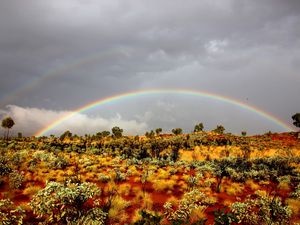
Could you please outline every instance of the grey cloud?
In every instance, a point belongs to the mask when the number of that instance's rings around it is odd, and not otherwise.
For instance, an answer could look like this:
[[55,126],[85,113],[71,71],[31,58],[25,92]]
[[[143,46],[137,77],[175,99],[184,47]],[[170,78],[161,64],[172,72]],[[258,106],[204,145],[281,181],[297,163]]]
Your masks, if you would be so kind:
[[[177,0],[151,1],[63,0],[41,1],[29,0],[22,4],[16,0],[5,0],[0,3],[0,75],[2,79],[0,85],[0,103],[1,109],[9,104],[58,110],[71,110],[96,99],[128,91],[146,88],[183,88],[209,91],[234,97],[243,101],[248,98],[250,103],[271,112],[286,121],[290,121],[290,115],[299,109],[296,105],[300,81],[298,69],[300,42],[300,2],[296,0],[229,0],[219,1],[211,0],[182,2]],[[41,77],[53,73],[45,79]],[[144,108],[143,113],[150,110]]]
[[[128,135],[135,135],[139,133],[143,133],[147,128],[148,125],[144,122],[139,122],[135,120],[129,120],[123,119],[118,113],[113,117],[108,118],[104,118],[99,116],[90,116],[80,113],[79,113],[65,120],[61,123],[54,127],[47,133],[45,135],[53,134],[58,135],[62,134],[64,131],[69,130],[75,134],[83,135],[89,133],[95,134],[100,131],[107,130],[111,130],[112,127],[117,126],[124,128],[124,133]],[[22,132],[25,136],[34,135],[35,133],[51,124],[55,121],[68,115],[72,112],[68,111],[57,111],[35,108],[26,108],[13,105],[9,105],[6,110],[1,110],[0,113],[1,117],[7,116],[11,116],[15,121],[15,125],[12,130],[16,136],[16,132]]]

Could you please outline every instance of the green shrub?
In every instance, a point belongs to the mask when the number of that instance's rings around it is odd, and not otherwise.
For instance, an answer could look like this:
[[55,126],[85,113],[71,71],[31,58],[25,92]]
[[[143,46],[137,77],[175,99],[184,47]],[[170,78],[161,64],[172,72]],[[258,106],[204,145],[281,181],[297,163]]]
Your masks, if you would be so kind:
[[12,170],[11,166],[10,166],[8,158],[5,156],[0,156],[0,176],[4,176],[9,174]]
[[114,176],[114,181],[117,182],[125,181],[126,179],[126,174],[121,172],[119,169],[115,169],[114,172],[115,173]]
[[89,210],[88,210],[85,215],[84,215],[75,222],[74,221],[74,225],[82,224],[87,225],[105,225],[105,222],[108,214],[102,211],[102,209],[98,208],[93,208]]
[[222,208],[224,209],[215,210],[214,213],[214,225],[229,225],[233,223],[231,222],[238,222],[238,220],[235,216],[235,215],[229,212],[226,212],[226,208]]
[[133,225],[157,225],[161,224],[161,221],[163,217],[155,212],[155,213],[144,210],[143,210],[139,212],[141,219],[135,222]]
[[257,196],[255,199],[248,199],[244,202],[236,202],[231,205],[231,209],[233,213],[239,221],[239,223],[256,225],[259,224],[267,225],[268,224],[289,224],[289,220],[291,216],[292,212],[290,208],[282,203],[280,197],[271,197],[267,195],[264,195],[259,192],[256,192]]
[[49,168],[54,169],[65,169],[69,164],[65,158],[61,156],[57,156],[59,157],[51,157],[50,161],[48,163]]
[[15,207],[13,202],[8,199],[3,199],[1,200],[0,201],[0,224],[5,225],[19,225],[23,224],[23,219],[25,216],[25,211],[20,207]]
[[110,181],[111,179],[112,178],[108,175],[106,175],[102,173],[100,173],[98,177],[98,180],[101,182],[106,183]]
[[24,180],[24,176],[17,171],[13,171],[13,172],[9,174],[9,185],[11,189],[16,189],[20,188]]
[[[76,222],[79,221],[84,217],[87,220],[100,220],[104,223],[105,218],[105,214],[100,212],[101,209],[97,206],[99,205],[95,198],[100,196],[101,191],[95,184],[89,183],[80,183],[82,184],[67,182],[63,184],[55,182],[49,182],[44,189],[40,190],[36,195],[35,194],[29,204],[33,210],[34,214],[36,214],[40,217],[45,217],[47,223],[80,224]],[[88,200],[92,200],[93,204],[87,204]]]
[[201,192],[196,189],[184,194],[183,198],[180,200],[178,208],[175,210],[172,204],[173,203],[167,202],[164,204],[164,206],[165,213],[164,214],[168,220],[173,223],[178,224],[178,222],[188,221],[194,209],[197,209],[202,208],[203,210],[209,205],[213,203],[210,198],[208,198],[205,194]]
[[293,193],[291,193],[291,197],[300,199],[300,184],[298,184],[298,185]]

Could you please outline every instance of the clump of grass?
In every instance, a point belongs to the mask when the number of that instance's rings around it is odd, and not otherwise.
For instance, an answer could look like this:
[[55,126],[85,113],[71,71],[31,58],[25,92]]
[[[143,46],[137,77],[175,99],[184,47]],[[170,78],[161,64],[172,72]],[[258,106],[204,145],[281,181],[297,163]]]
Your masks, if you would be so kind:
[[206,219],[205,208],[203,207],[196,207],[198,208],[193,209],[190,216],[190,220],[191,222],[195,222],[200,220],[202,219]]
[[260,185],[268,186],[270,183],[270,181],[260,181],[259,184]]
[[160,192],[168,190],[173,190],[175,185],[176,185],[176,181],[172,180],[158,179],[156,180],[155,180],[153,184],[153,188],[157,191],[161,191]]
[[38,192],[40,189],[41,191],[41,187],[32,185],[31,185],[27,187],[23,190],[23,195],[32,196]]
[[243,189],[244,189],[242,185],[238,183],[232,183],[227,186],[223,188],[225,188],[227,194],[231,196],[235,196],[239,194],[242,194],[243,193]]
[[126,196],[130,195],[131,189],[131,188],[130,184],[121,184],[123,185],[119,185],[118,190],[118,192],[122,195]]
[[129,202],[125,200],[120,196],[115,196],[112,200],[111,204],[111,208],[109,209],[108,216],[110,219],[117,223],[121,223],[127,220],[128,219],[128,215],[126,215],[125,210],[127,208],[130,206],[130,202]]
[[258,190],[259,190],[260,186],[257,184],[252,180],[248,180],[244,183],[247,185],[251,188],[251,190],[255,191]]
[[281,177],[277,180],[279,180],[279,184],[278,184],[277,188],[281,190],[286,190],[286,191],[290,190],[290,181],[291,183],[290,178],[289,176],[284,176],[282,177]]
[[178,183],[180,191],[185,192],[188,190],[188,186],[186,182],[182,180],[181,179]]
[[280,182],[277,187],[278,189],[287,191],[291,189],[290,188],[289,183],[285,182]]
[[169,172],[163,169],[159,169],[157,174],[155,175],[157,176],[153,175],[158,179],[165,179],[169,178]]
[[142,208],[147,209],[151,209],[153,204],[153,201],[150,194],[146,193],[143,195],[143,201]]
[[286,202],[291,209],[294,215],[299,215],[300,213],[300,199],[295,199],[289,198],[285,200],[287,201]]

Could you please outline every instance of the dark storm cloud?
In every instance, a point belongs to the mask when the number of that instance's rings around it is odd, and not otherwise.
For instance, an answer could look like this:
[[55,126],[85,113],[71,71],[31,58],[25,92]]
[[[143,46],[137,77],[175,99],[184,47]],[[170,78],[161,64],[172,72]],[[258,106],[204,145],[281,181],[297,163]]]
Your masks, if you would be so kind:
[[[0,4],[0,103],[2,108],[9,104],[60,110],[69,110],[96,99],[132,90],[147,88],[182,88],[204,90],[234,97],[258,106],[287,121],[294,112],[299,111],[298,101],[300,80],[299,70],[300,54],[300,2],[296,0],[230,0],[218,1],[214,0],[192,1],[167,0],[163,1],[139,1],[53,0],[49,1],[27,0],[26,3],[15,0],[3,0]],[[53,74],[46,79],[40,79],[48,74]],[[124,103],[120,102],[120,108],[125,107]],[[194,109],[192,103],[190,111]]]

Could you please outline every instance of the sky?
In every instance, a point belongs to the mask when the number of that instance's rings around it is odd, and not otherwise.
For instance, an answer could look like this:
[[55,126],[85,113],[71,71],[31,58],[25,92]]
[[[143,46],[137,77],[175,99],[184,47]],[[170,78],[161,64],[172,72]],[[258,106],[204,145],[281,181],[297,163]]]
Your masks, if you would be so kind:
[[[300,0],[201,0],[197,1],[161,0],[114,0],[25,0],[0,0],[0,119],[10,115],[16,123],[12,130],[13,134],[21,132],[25,135],[32,135],[62,117],[91,102],[112,96],[138,90],[159,89],[182,89],[207,92],[235,99],[271,114],[292,127],[291,116],[300,110],[300,68]],[[283,133],[286,129],[263,116],[235,105],[208,98],[173,94],[152,95],[126,98],[79,113],[50,130],[46,135],[53,134],[60,135],[65,129],[77,134],[94,133],[104,130],[109,130],[114,126],[121,126],[126,134],[141,134],[161,126],[164,132],[170,132],[171,128],[180,127],[186,132],[190,132],[196,123],[203,122],[205,130],[210,130],[221,124],[225,127],[227,132],[239,133],[244,130],[253,134],[271,131]]]

